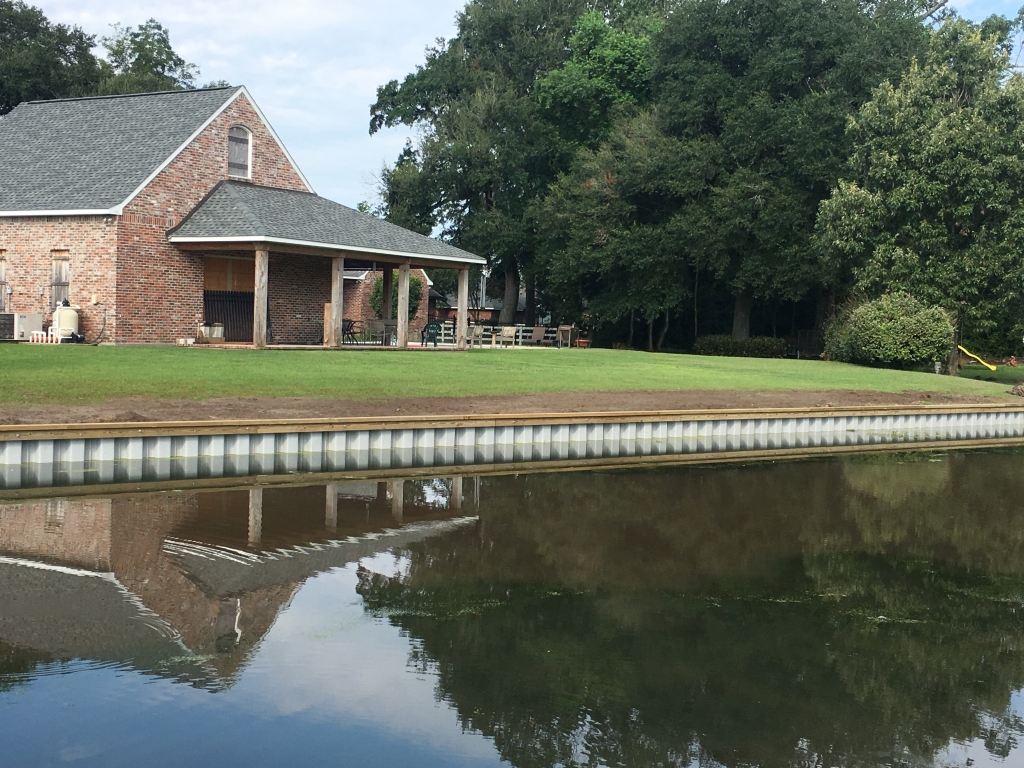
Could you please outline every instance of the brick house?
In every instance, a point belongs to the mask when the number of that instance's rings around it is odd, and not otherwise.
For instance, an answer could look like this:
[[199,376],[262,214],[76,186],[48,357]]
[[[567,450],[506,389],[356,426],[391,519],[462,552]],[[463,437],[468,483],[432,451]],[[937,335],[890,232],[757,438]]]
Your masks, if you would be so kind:
[[[343,319],[367,319],[371,275],[383,274],[386,303],[390,304],[392,271],[397,269],[400,303],[407,309],[410,271],[447,268],[459,270],[460,282],[468,284],[468,269],[481,258],[317,196],[244,86],[23,103],[0,121],[0,311],[49,314],[64,297],[80,308],[82,333],[90,340],[119,343],[164,343],[195,335],[199,323],[223,322],[256,345],[320,342],[324,335],[325,305],[330,304],[328,322],[340,330]],[[426,321],[428,282],[422,274],[422,296],[412,330],[399,323],[399,347]]]

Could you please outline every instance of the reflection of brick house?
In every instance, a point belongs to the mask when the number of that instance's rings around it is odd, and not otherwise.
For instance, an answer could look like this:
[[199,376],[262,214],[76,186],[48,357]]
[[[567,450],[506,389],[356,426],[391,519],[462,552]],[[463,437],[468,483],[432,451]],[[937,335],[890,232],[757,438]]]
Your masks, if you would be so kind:
[[[406,520],[417,524],[406,532],[395,528],[393,501],[375,481],[340,485],[234,491],[194,492],[0,503],[0,645],[15,645],[48,662],[78,658],[124,663],[215,690],[229,687],[304,581],[325,571],[432,535],[429,522],[444,525],[453,512],[411,499],[401,507]],[[334,498],[333,518],[325,517],[325,499]],[[257,523],[254,518],[253,494],[259,498]],[[241,551],[249,552],[248,561],[237,558]],[[193,655],[183,654],[179,639]]]
[[[240,313],[242,340],[255,340],[264,319],[268,329],[258,342],[316,343],[322,335],[324,304],[331,301],[335,268],[365,270],[380,265],[464,269],[483,260],[442,242],[403,229],[317,196],[245,88],[232,87],[173,92],[22,103],[0,122],[0,285],[6,311],[48,314],[62,297],[80,306],[85,337],[116,342],[166,342],[195,334],[197,323],[224,320],[217,314]],[[101,304],[89,305],[93,294]]]

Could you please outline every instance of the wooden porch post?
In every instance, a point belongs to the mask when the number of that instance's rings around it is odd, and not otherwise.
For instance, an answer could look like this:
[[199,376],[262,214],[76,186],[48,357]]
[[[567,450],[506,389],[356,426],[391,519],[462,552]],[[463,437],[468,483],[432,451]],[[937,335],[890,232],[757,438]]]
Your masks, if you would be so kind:
[[255,277],[254,298],[253,343],[256,347],[263,348],[267,343],[268,276],[269,260],[269,249],[259,248],[255,252]]
[[330,335],[325,332],[325,340],[330,339],[335,347],[341,347],[344,340],[343,335],[343,309],[344,257],[333,257],[332,262],[332,293],[330,322],[331,326]]
[[457,344],[457,349],[462,350],[467,349],[468,331],[469,273],[469,268],[463,268],[458,271],[457,324],[456,332]]
[[407,348],[408,344],[409,289],[410,285],[410,266],[407,262],[399,266],[399,278],[397,319],[397,348]]

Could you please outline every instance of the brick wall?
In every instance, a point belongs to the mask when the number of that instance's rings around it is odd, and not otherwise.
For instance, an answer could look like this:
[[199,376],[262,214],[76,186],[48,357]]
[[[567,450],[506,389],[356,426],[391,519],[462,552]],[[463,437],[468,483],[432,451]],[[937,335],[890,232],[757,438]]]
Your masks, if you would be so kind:
[[252,181],[259,185],[309,191],[246,97],[241,96],[226,109],[126,207],[118,225],[117,308],[117,342],[169,342],[179,337],[195,336],[197,325],[203,318],[203,265],[201,256],[179,250],[166,241],[166,231],[180,222],[220,180],[227,178],[227,132],[232,125],[243,125],[252,132]]
[[268,273],[268,305],[272,343],[287,343],[318,344],[322,342],[324,307],[331,299],[331,278],[332,262],[331,258],[280,254],[271,252]]
[[0,552],[48,560],[64,565],[96,570],[109,570],[111,566],[111,534],[112,508],[110,499],[65,499],[22,503],[0,504]]
[[117,259],[117,228],[115,216],[56,216],[52,217],[20,217],[0,218],[0,249],[7,261],[7,283],[14,290],[6,304],[8,311],[42,314],[47,325],[52,314],[51,304],[52,250],[67,250],[71,259],[70,298],[72,304],[80,306],[80,329],[91,342],[100,331],[104,307],[88,305],[94,293],[100,302],[105,302],[108,315],[103,340],[112,340],[117,307],[114,287]]

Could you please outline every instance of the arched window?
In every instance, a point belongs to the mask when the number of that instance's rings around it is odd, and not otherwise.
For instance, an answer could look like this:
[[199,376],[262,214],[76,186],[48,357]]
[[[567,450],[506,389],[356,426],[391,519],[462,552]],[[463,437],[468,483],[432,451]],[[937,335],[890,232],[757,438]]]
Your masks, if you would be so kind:
[[239,126],[234,126],[229,129],[228,138],[228,175],[232,177],[248,179],[250,175],[251,135],[246,128]]

